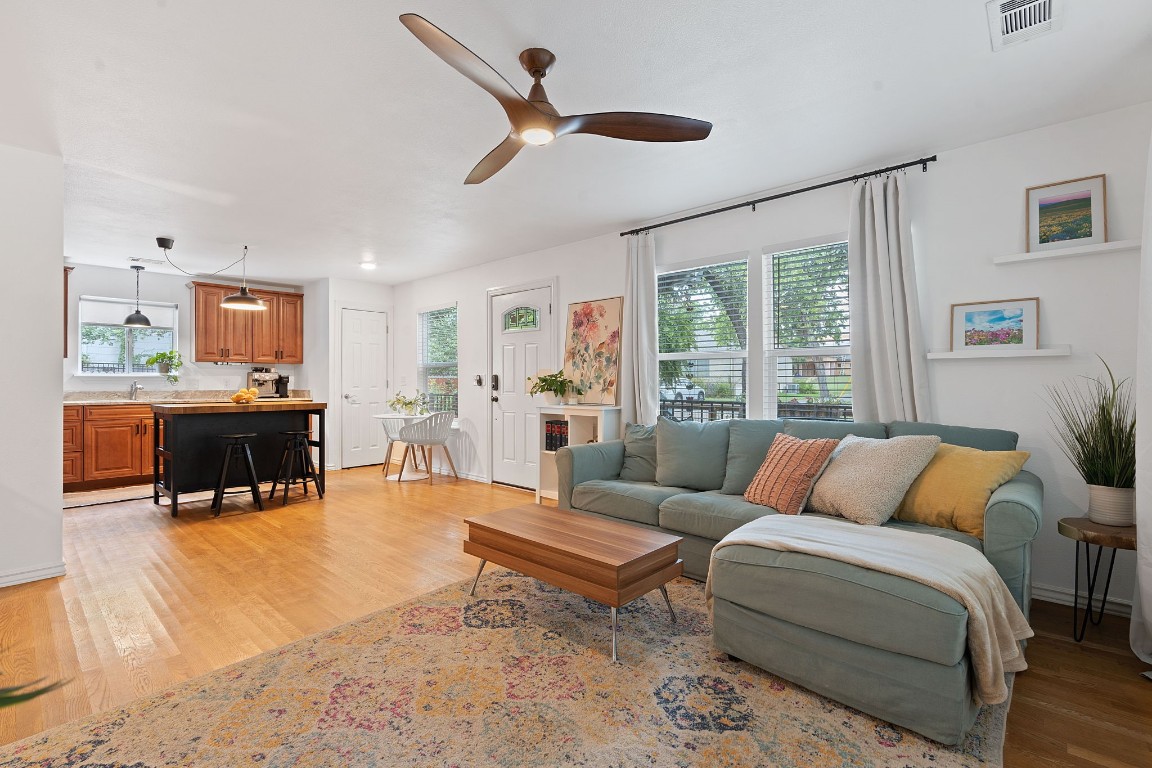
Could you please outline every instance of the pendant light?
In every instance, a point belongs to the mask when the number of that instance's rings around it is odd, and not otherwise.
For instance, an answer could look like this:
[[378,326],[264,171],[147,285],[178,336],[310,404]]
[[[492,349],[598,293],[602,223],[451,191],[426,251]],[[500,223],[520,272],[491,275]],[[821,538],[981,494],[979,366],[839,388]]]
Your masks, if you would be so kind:
[[245,244],[242,259],[242,266],[243,274],[241,292],[224,297],[221,301],[221,306],[227,309],[253,311],[265,310],[267,307],[261,299],[249,293],[246,284],[246,261],[247,247]]
[[139,285],[140,273],[146,268],[141,265],[132,265],[131,267],[136,273],[136,308],[134,312],[127,316],[122,325],[136,328],[151,327],[150,321],[145,315],[141,313],[139,305]]

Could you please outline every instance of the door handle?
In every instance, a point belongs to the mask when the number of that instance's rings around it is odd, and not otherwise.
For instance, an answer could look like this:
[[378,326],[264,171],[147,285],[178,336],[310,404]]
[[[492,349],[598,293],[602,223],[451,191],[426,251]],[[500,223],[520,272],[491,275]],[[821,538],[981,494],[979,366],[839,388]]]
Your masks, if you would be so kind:
[[344,394],[344,399],[353,405],[358,405],[361,403],[351,394]]
[[494,395],[492,396],[491,397],[491,401],[494,402],[499,402],[499,397],[498,395]]
[[491,388],[494,392],[499,390],[499,375],[493,373],[491,383]]

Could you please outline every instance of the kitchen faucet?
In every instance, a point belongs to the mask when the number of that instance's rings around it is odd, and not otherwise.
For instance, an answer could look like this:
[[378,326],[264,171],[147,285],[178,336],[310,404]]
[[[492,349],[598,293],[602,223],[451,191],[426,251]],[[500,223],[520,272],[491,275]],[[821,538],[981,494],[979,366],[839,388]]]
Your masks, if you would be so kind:
[[138,392],[144,389],[144,386],[136,381],[133,381],[130,387],[130,399],[134,401],[137,397]]

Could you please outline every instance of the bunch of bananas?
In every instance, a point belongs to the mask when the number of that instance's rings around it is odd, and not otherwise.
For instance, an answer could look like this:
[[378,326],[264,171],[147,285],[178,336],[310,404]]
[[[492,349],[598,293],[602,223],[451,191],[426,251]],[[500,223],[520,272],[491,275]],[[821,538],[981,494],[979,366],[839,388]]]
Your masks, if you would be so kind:
[[236,404],[249,404],[255,401],[259,393],[259,390],[255,388],[241,388],[230,397],[231,401]]

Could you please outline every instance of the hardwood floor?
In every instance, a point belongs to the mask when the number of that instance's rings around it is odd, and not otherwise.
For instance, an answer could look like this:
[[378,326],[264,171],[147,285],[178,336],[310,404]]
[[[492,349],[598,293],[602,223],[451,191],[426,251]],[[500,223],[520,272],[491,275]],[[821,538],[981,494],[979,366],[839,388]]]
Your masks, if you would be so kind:
[[[6,743],[63,722],[109,708],[472,575],[478,561],[462,552],[466,516],[531,502],[530,493],[437,476],[435,484],[386,481],[377,466],[328,474],[329,492],[323,502],[294,493],[287,508],[273,503],[265,513],[250,511],[243,495],[228,496],[221,519],[212,519],[208,501],[183,504],[177,520],[145,500],[66,510],[64,520],[67,577],[0,589],[0,685],[35,679],[70,680],[64,688],[27,704],[0,710],[0,743]],[[1071,640],[1070,608],[1036,602],[1032,620],[1038,636],[1028,645],[1029,671],[1017,676],[1008,726],[1005,766],[1152,766],[1152,683],[1138,675],[1146,668],[1127,649],[1127,620],[1111,615],[1079,645]]]

